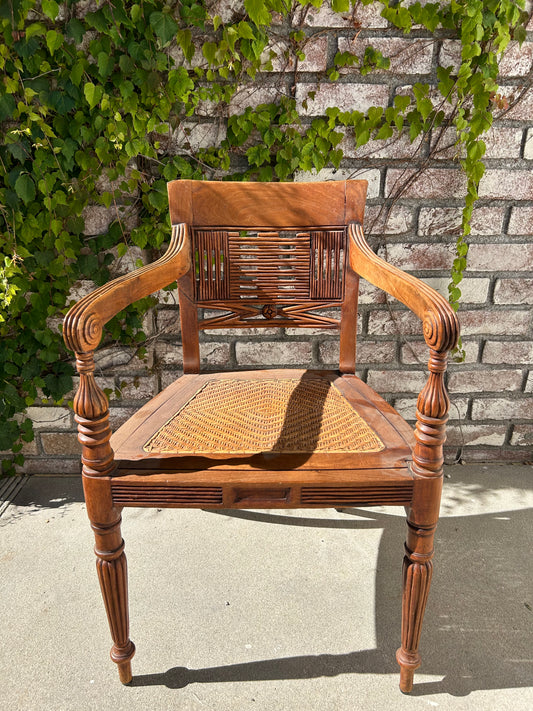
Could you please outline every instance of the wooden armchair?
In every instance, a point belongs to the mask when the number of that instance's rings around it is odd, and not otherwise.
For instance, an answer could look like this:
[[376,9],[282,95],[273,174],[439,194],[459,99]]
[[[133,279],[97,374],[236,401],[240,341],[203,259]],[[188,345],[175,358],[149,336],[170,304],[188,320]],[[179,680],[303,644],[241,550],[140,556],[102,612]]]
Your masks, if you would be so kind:
[[[172,233],[169,249],[159,261],[113,281],[81,299],[64,318],[65,344],[74,351],[81,384],[73,402],[82,450],[83,478],[87,509],[96,540],[97,569],[113,641],[111,655],[123,683],[131,681],[131,662],[135,649],[129,637],[126,561],[120,527],[123,507],[195,507],[204,509],[259,508],[299,508],[398,505],[407,507],[407,533],[403,571],[402,643],[396,655],[401,668],[400,687],[406,693],[412,688],[414,670],[420,665],[419,638],[432,573],[433,539],[438,517],[442,477],[442,452],[449,403],[443,379],[448,351],[455,346],[458,334],[457,318],[446,300],[422,282],[383,262],[368,246],[361,230],[367,181],[287,184],[174,181],[168,185]],[[150,401],[112,435],[109,424],[107,398],[95,382],[93,353],[100,341],[104,324],[128,304],[177,280],[183,340],[184,375]],[[420,318],[429,352],[429,378],[418,399],[414,432],[393,408],[355,375],[358,282],[360,276],[402,301]],[[340,328],[340,362],[338,371],[264,370],[200,374],[199,331],[213,328],[266,326]],[[220,311],[220,315],[199,320],[198,308]],[[332,307],[340,307],[340,321],[323,313]]]

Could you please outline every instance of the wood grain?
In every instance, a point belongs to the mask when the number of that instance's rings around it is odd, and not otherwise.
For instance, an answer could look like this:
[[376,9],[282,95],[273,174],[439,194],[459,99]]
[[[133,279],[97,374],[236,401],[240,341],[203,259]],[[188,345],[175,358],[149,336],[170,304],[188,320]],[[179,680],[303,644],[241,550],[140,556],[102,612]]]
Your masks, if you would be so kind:
[[[433,568],[433,545],[442,485],[442,456],[449,402],[444,380],[447,352],[456,344],[459,332],[457,317],[447,302],[430,287],[377,257],[365,240],[362,228],[367,181],[344,181],[306,184],[173,181],[168,186],[172,231],[170,247],[161,260],[109,283],[83,298],[68,312],[64,326],[65,344],[74,351],[81,384],[73,402],[82,447],[83,479],[87,510],[96,541],[97,569],[113,642],[111,657],[117,663],[121,681],[130,682],[134,646],[129,637],[126,560],[120,531],[122,507],[270,508],[274,509],[390,505],[406,506],[407,522],[403,575],[401,646],[397,653],[402,691],[411,691],[415,669],[420,665],[419,642]],[[183,343],[184,375],[136,412],[115,434],[111,434],[107,399],[94,379],[94,357],[105,323],[128,304],[177,280]],[[360,277],[393,295],[417,315],[429,350],[428,379],[418,398],[415,432],[382,397],[355,376],[358,290]],[[241,438],[235,447],[206,446],[177,452],[165,429],[171,421],[179,423],[180,412],[208,382],[225,383],[223,391],[231,381],[248,382],[239,392],[258,392],[257,382],[311,378],[327,382],[314,389],[312,406],[303,411],[304,398],[290,396],[285,413],[276,425],[283,421],[283,431],[272,445],[270,419],[263,429],[270,451],[257,451],[250,442],[250,431],[238,430],[236,412],[230,408],[226,426],[214,441],[234,442],[234,434]],[[305,327],[340,328],[340,371],[281,370],[200,374],[199,330],[235,327]],[[338,442],[350,441],[333,429],[329,439],[320,428],[348,408],[356,445],[342,447]],[[201,412],[200,433],[221,420],[221,399]],[[145,452],[147,441],[164,429],[159,451]],[[199,320],[199,307],[222,312],[217,316]],[[333,306],[340,308],[340,320],[320,312]],[[334,398],[324,395],[331,387],[336,389]],[[174,427],[172,437],[184,428]]]

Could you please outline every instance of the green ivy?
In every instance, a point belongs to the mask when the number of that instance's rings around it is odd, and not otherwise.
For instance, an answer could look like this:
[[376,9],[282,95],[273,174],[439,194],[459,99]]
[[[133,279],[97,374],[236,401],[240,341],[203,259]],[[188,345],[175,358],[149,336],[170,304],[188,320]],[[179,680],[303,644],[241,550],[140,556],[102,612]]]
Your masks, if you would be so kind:
[[[27,407],[43,399],[59,403],[72,388],[73,370],[62,343],[59,323],[72,302],[71,287],[82,278],[105,284],[116,256],[122,257],[131,246],[149,250],[154,258],[168,236],[166,182],[177,177],[200,179],[223,173],[226,179],[291,180],[296,171],[317,171],[329,165],[339,167],[342,159],[341,140],[349,132],[357,146],[409,132],[410,141],[444,123],[444,112],[430,97],[429,85],[416,84],[411,95],[396,95],[391,107],[371,107],[366,113],[329,108],[323,116],[306,120],[286,86],[276,101],[238,112],[228,110],[237,87],[258,82],[281,61],[297,69],[313,33],[296,22],[313,6],[320,7],[323,0],[245,0],[230,22],[210,13],[204,0],[95,0],[88,13],[78,0],[8,0],[0,4],[0,125],[0,343],[0,449],[14,452],[3,462],[4,470],[22,462],[21,448],[34,437],[30,420],[23,415]],[[491,125],[493,108],[498,104],[498,61],[510,39],[524,39],[524,2],[463,0],[442,3],[379,2],[384,17],[407,34],[415,24],[431,31],[452,30],[462,43],[460,70],[439,68],[438,87],[442,100],[450,103],[467,181],[462,233],[453,267],[450,300],[457,308],[468,248],[466,238],[483,168],[485,146],[481,137]],[[204,105],[212,106],[227,122],[227,137],[214,148],[168,150],[177,129],[187,134],[187,121]],[[142,317],[155,300],[149,298],[137,303],[109,323],[104,338],[141,349],[143,345]],[[389,59],[370,46],[361,57],[348,52],[338,53],[323,82],[336,81],[344,69],[363,74],[389,68]],[[116,209],[115,218],[103,235],[85,236],[84,209],[91,205]],[[275,23],[280,49],[273,49],[269,40],[275,17],[286,17],[285,24]],[[334,12],[350,12],[350,0],[331,0]],[[304,111],[315,96],[312,91],[303,102]],[[137,215],[137,224],[129,224],[129,214]]]

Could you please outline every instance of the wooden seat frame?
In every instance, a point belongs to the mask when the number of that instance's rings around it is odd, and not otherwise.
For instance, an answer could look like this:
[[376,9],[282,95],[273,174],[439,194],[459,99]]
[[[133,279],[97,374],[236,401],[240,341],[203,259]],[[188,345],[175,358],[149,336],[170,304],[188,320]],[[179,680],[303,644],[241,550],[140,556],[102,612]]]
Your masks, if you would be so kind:
[[[362,225],[367,181],[295,184],[174,181],[168,184],[172,234],[169,248],[160,260],[115,280],[84,297],[67,314],[64,324],[65,343],[75,353],[80,382],[73,404],[82,448],[82,474],[88,514],[94,534],[97,569],[113,641],[111,655],[123,684],[132,680],[131,661],[136,648],[129,638],[126,561],[120,527],[123,506],[155,506],[211,508],[287,508],[395,504],[407,507],[407,534],[404,555],[401,644],[396,656],[401,669],[400,688],[405,692],[412,690],[414,670],[420,665],[419,638],[432,574],[433,540],[439,512],[445,432],[449,402],[444,382],[447,353],[456,345],[459,330],[457,318],[447,301],[429,286],[378,258],[364,239]],[[143,450],[155,412],[174,414],[184,393],[195,393],[206,378],[200,373],[199,331],[205,328],[283,326],[340,328],[340,371],[325,374],[356,408],[366,408],[386,447],[382,453],[332,455],[312,453],[305,457],[284,454],[264,460],[225,455],[215,462],[195,455],[152,454]],[[185,375],[143,408],[111,437],[107,398],[94,379],[94,352],[101,340],[104,324],[128,305],[172,283],[178,280]],[[355,376],[355,349],[359,276],[401,301],[420,318],[429,354],[429,377],[418,398],[414,432],[386,402]],[[198,307],[221,309],[224,314],[199,321]],[[323,314],[327,306],[340,306],[340,322]],[[272,371],[268,377],[288,377],[286,371]],[[244,270],[250,263],[254,277],[251,283]],[[296,371],[294,377],[305,377],[304,371]],[[249,381],[262,375],[246,374]]]

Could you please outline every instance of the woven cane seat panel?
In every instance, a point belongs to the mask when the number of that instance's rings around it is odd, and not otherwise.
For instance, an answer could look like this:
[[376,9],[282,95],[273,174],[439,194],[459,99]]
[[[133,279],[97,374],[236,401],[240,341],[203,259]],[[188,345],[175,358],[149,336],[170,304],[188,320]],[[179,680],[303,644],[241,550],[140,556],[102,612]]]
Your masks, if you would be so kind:
[[328,380],[310,377],[302,379],[258,380],[229,379],[208,381],[144,444],[143,451],[155,454],[216,454],[254,454],[267,451],[279,453],[340,452],[360,453],[383,451],[383,443],[373,430]]

